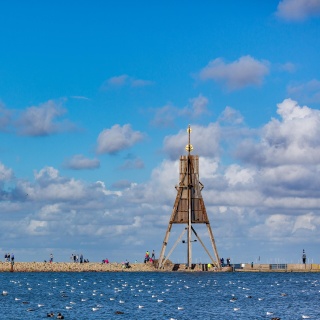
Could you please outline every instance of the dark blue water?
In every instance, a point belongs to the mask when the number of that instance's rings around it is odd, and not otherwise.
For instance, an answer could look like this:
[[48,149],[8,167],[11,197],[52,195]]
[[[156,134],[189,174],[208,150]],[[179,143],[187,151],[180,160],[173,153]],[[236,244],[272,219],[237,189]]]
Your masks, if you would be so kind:
[[[0,319],[47,319],[47,313],[53,311],[55,320],[57,313],[61,312],[65,319],[216,319],[224,320],[231,319],[271,319],[276,316],[283,320],[304,319],[320,319],[320,274],[300,273],[177,273],[131,273],[122,272],[118,273],[0,273],[0,293],[7,291],[8,295],[0,295]],[[115,314],[118,310],[124,314]]]

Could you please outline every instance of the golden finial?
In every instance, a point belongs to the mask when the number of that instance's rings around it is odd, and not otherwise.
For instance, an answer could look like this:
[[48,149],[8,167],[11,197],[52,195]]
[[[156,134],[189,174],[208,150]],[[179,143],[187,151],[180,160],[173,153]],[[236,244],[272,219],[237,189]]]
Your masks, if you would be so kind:
[[190,153],[193,149],[193,147],[190,142],[190,135],[192,131],[191,126],[190,128],[190,123],[187,130],[188,134],[188,143],[185,148],[188,153]]

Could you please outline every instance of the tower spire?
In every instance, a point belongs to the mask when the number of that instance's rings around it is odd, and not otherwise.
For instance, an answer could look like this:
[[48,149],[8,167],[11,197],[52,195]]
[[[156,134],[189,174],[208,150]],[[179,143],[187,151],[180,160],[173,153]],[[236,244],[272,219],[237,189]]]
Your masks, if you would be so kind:
[[188,135],[188,143],[185,148],[188,153],[189,156],[190,154],[190,153],[193,149],[193,147],[190,141],[191,141],[191,134],[192,130],[190,124],[189,124],[187,129]]

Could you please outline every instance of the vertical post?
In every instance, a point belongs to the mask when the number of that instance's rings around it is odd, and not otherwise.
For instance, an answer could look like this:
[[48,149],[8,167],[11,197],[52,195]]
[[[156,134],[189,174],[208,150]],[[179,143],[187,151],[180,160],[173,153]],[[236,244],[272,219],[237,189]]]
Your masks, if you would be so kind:
[[188,160],[187,164],[188,182],[188,268],[191,268],[192,264],[192,238],[191,240],[192,232],[192,228],[191,230],[192,224],[192,219],[191,221],[192,213],[192,195],[191,191],[192,191],[191,170],[191,159],[190,155],[191,149],[190,137],[191,129],[189,124],[188,131]]

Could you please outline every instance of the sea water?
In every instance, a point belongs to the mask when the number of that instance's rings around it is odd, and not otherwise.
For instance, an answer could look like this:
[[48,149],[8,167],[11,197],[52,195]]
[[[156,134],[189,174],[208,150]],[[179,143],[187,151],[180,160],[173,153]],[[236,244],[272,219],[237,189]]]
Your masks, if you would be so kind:
[[59,311],[67,319],[202,319],[266,319],[279,318],[283,320],[306,319],[320,319],[320,273],[224,273],[202,272],[197,273],[165,272],[144,273],[134,272],[121,272],[115,273],[108,272],[104,273],[0,273],[0,319],[47,319],[47,313],[53,312],[55,320]]

